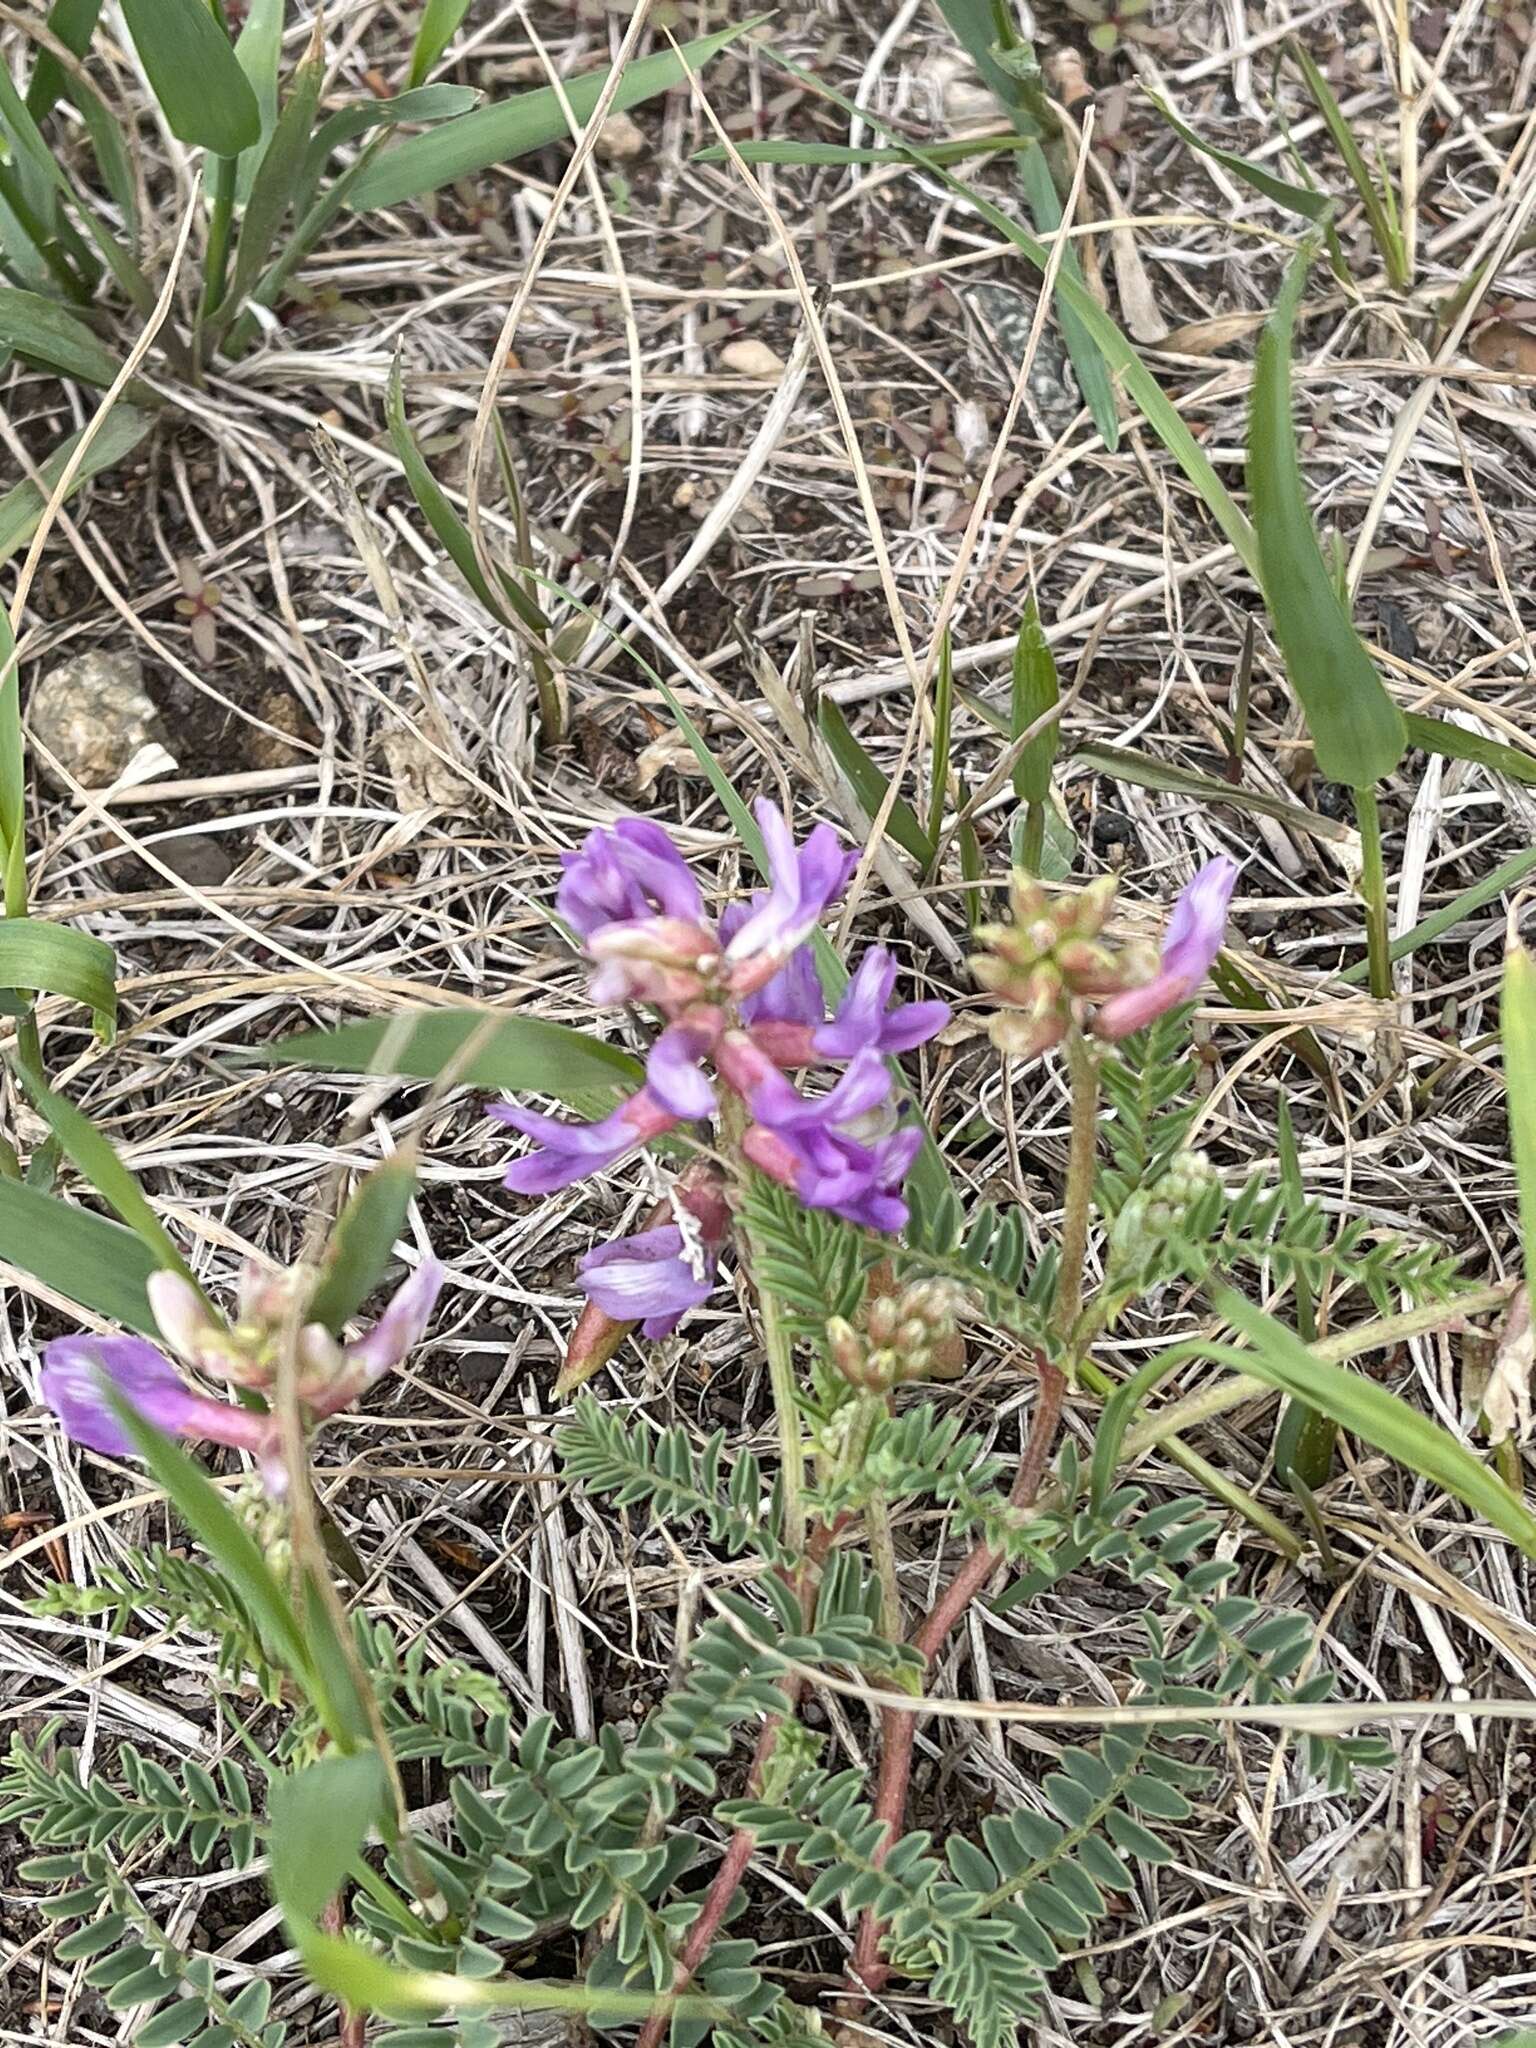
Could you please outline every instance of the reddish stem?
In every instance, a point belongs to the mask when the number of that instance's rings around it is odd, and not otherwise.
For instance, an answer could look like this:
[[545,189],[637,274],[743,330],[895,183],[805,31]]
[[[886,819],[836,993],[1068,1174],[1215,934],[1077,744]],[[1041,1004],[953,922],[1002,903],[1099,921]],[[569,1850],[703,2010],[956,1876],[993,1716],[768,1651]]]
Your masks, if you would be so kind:
[[[668,2000],[649,2015],[637,2038],[635,2048],[657,2048],[671,2018],[670,2001],[686,1990],[708,1953],[756,1847],[756,1836],[750,1829],[738,1828],[733,1834],[676,1965]],[[835,1537],[852,1517],[842,1513],[833,1524],[820,1524],[812,1531],[807,1544],[804,1568],[799,1575],[802,1605],[808,1616],[820,1570]],[[783,1716],[768,1716],[760,1730],[748,1779],[748,1791],[755,1795],[761,1790],[764,1772],[775,1746]],[[804,1680],[792,1674],[782,1687],[793,1714],[804,1689]]]
[[[905,1816],[918,1715],[913,1710],[887,1709],[882,1711],[882,1755],[873,1812],[886,1826],[872,1859],[878,1869],[901,1832]],[[1029,1508],[1038,1495],[1058,1428],[1066,1384],[1063,1374],[1037,1351],[1036,1364],[1041,1389],[1010,1496],[1013,1508]],[[927,1670],[972,1601],[1002,1561],[1003,1553],[978,1541],[911,1640]],[[869,1909],[861,1916],[849,1977],[854,1986],[878,1993],[891,1972],[879,1956],[884,1926]]]

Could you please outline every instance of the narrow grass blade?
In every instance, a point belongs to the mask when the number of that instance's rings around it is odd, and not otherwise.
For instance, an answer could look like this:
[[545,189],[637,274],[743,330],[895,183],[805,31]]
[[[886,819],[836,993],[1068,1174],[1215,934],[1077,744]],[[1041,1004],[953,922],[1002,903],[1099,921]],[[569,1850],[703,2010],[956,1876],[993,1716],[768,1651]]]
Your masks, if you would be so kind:
[[1325,77],[1297,37],[1287,39],[1287,51],[1297,65],[1351,178],[1370,224],[1372,235],[1395,290],[1404,290],[1412,283],[1394,202],[1383,196]]
[[133,1232],[103,1216],[21,1182],[0,1177],[0,1259],[103,1318],[154,1338],[158,1333],[146,1292],[147,1278],[163,1264]]
[[1327,571],[1305,498],[1291,412],[1290,348],[1295,312],[1316,245],[1314,239],[1294,257],[1259,347],[1251,410],[1248,453],[1250,500],[1258,543],[1260,583],[1289,678],[1303,709],[1320,773],[1331,780],[1367,790],[1393,771],[1408,744],[1403,717],[1386,691]]
[[0,989],[59,995],[80,1003],[92,1012],[96,1036],[109,1043],[116,1028],[115,957],[111,946],[81,930],[25,917],[9,916],[0,921]]
[[[1042,628],[1034,596],[1027,600],[1013,654],[1009,738],[1016,744],[1035,723],[1058,705],[1060,696],[1058,670]],[[1019,753],[1013,768],[1013,791],[1025,809],[1020,850],[1022,866],[1032,875],[1040,874],[1053,770],[1060,742],[1060,719],[1048,723]]]
[[[870,757],[853,732],[839,706],[831,698],[822,697],[817,708],[818,729],[868,821],[873,822],[885,800],[890,781]],[[898,797],[892,807],[886,824],[886,836],[922,866],[934,858],[935,848],[908,801]]]
[[308,1320],[320,1323],[337,1336],[380,1282],[406,1221],[417,1178],[414,1158],[402,1154],[373,1169],[363,1178],[338,1218],[328,1246],[323,1271],[308,1309]]
[[1536,755],[1448,721],[1417,713],[1405,713],[1404,720],[1409,745],[1445,758],[1470,761],[1528,785],[1536,785]]
[[66,377],[101,388],[109,388],[122,367],[120,359],[101,342],[89,326],[49,298],[21,288],[0,285],[0,346],[8,347]]
[[295,198],[295,211],[301,216],[308,211],[330,156],[347,142],[371,131],[407,123],[426,124],[456,118],[474,109],[482,96],[470,88],[440,84],[420,87],[384,101],[357,101],[330,114],[313,133]]
[[1147,95],[1161,117],[1188,146],[1221,165],[1248,186],[1286,211],[1315,224],[1323,222],[1337,207],[1331,195],[1280,178],[1261,165],[1211,144],[1184,123],[1168,104],[1153,91]]
[[320,25],[317,20],[315,34],[296,71],[291,88],[250,184],[249,195],[240,226],[233,269],[217,330],[242,306],[263,271],[282,221],[290,206],[309,145],[326,65]]
[[[101,9],[102,0],[57,0],[48,12],[47,25],[50,35],[77,57],[83,57],[90,44]],[[67,86],[67,75],[62,65],[49,49],[39,49],[26,95],[26,106],[34,121],[44,121]]]
[[927,829],[928,842],[936,848],[942,831],[948,789],[949,763],[954,697],[952,633],[946,625],[939,649],[933,708],[933,732]]
[[[1409,956],[1425,945],[1431,944],[1461,921],[1515,887],[1536,869],[1536,850],[1529,849],[1515,856],[1392,942],[1388,951],[1391,962]],[[1336,977],[1342,982],[1353,984],[1365,979],[1368,973],[1368,962],[1359,962]]]
[[[72,480],[68,496],[73,496],[90,478],[122,461],[140,443],[154,423],[156,415],[121,403],[114,408]],[[47,502],[30,480],[17,484],[0,499],[0,565],[30,540]],[[74,450],[78,436],[71,436],[42,464],[39,472],[48,491],[52,490]]]
[[413,88],[422,84],[431,74],[449,43],[458,30],[468,9],[469,0],[426,0],[413,44],[408,77],[409,86]]
[[135,1448],[181,1518],[240,1593],[259,1628],[268,1656],[292,1675],[313,1701],[315,1692],[313,1666],[302,1629],[278,1581],[257,1544],[198,1466],[177,1444],[144,1421],[131,1406],[109,1388],[107,1397]]
[[1517,942],[1509,947],[1505,956],[1500,1020],[1510,1132],[1518,1190],[1524,1272],[1528,1285],[1536,1275],[1536,961],[1525,947]]
[[260,139],[261,123],[258,101],[228,38],[205,0],[120,0],[125,22],[168,126],[181,142],[206,149],[214,156],[233,158]]
[[[743,139],[728,150],[720,144],[708,145],[693,153],[691,161],[702,164],[717,164],[730,161],[733,151],[747,163],[806,167],[911,164],[915,161],[912,149],[901,145],[862,147],[808,141]],[[1038,146],[1032,138],[1013,133],[999,133],[924,145],[923,153],[937,162],[963,161],[991,151],[1013,150],[1024,153]]]
[[175,1271],[195,1287],[196,1280],[133,1176],[108,1139],[84,1113],[49,1088],[37,1075],[19,1066],[15,1069],[30,1104],[46,1121],[65,1154],[153,1256],[157,1266]]
[[277,125],[282,41],[286,0],[252,0],[234,44],[236,58],[253,91],[258,106],[260,129],[255,144],[242,153],[237,176],[237,196],[242,204],[248,202],[258,167]]
[[[0,872],[4,869],[13,847],[19,847],[24,859],[25,797],[25,749],[19,705],[19,661],[7,611],[0,605]],[[25,906],[25,874],[19,903],[7,896],[5,906],[8,915],[20,914]]]
[[[1327,1482],[1331,1472],[1337,1426],[1330,1419],[1296,1398],[1288,1399],[1276,1432],[1273,1454],[1275,1474],[1283,1484],[1296,1480],[1311,1494]],[[1294,1224],[1305,1208],[1304,1187],[1288,1104],[1283,1094],[1278,1101],[1277,1146],[1286,1213]],[[1298,1335],[1304,1343],[1312,1343],[1317,1335],[1312,1283],[1300,1266],[1294,1270],[1292,1286]]]
[[[641,1063],[622,1050],[564,1026],[534,1018],[483,1010],[453,1010],[411,1013],[303,1033],[250,1051],[249,1058],[266,1065],[295,1065],[332,1072],[376,1073],[379,1054],[387,1047],[389,1073],[431,1081],[452,1063],[461,1083],[516,1093],[542,1093],[572,1103],[599,1091],[638,1086],[645,1076]],[[493,1023],[495,1027],[461,1069],[456,1063],[465,1045]]]
[[[554,89],[543,88],[488,105],[384,152],[351,189],[349,203],[354,211],[367,211],[400,203],[536,149],[570,138],[566,117]],[[612,103],[613,111],[625,110],[680,84],[718,53],[765,18],[759,14],[682,46],[680,53],[662,51],[630,64]],[[591,72],[567,80],[564,89],[577,122],[588,120],[607,82],[607,72]]]

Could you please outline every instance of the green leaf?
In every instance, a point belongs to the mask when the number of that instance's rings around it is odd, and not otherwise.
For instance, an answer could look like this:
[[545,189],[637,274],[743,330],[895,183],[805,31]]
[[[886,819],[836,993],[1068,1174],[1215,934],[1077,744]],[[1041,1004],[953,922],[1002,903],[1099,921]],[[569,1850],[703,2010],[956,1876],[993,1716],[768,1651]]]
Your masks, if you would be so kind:
[[122,367],[120,361],[84,322],[47,297],[16,287],[0,286],[0,347],[8,347],[69,378],[100,387],[110,386]]
[[177,1444],[150,1425],[111,1388],[106,1389],[111,1405],[136,1451],[187,1526],[242,1596],[259,1632],[268,1657],[297,1680],[330,1728],[330,1715],[318,1690],[308,1644],[290,1603],[254,1538],[192,1459]]
[[[395,1017],[306,1032],[251,1051],[250,1058],[271,1065],[296,1065],[334,1072],[387,1073],[432,1080],[455,1059],[470,1039],[487,1034],[458,1074],[459,1082],[511,1092],[538,1092],[571,1104],[598,1091],[639,1085],[645,1075],[641,1063],[627,1053],[565,1026],[495,1010],[402,1011]],[[383,1050],[387,1064],[375,1064]]]
[[313,133],[294,203],[299,214],[306,212],[331,154],[346,142],[374,129],[409,122],[430,123],[458,117],[475,108],[482,96],[471,88],[441,84],[420,87],[385,100],[367,100],[351,103],[327,117]]
[[0,873],[4,870],[11,849],[16,849],[21,866],[21,891],[6,890],[3,897],[8,907],[15,895],[18,910],[25,908],[25,750],[19,707],[19,660],[6,608],[0,604]]
[[[1009,737],[1015,743],[1046,713],[1059,705],[1058,669],[1043,630],[1034,596],[1027,600],[1015,644],[1011,683]],[[1060,742],[1060,720],[1049,722],[1018,754],[1012,776],[1014,792],[1026,809],[1021,850],[1021,864],[1029,874],[1040,874],[1053,769]]]
[[268,1798],[270,1875],[273,1892],[285,1915],[297,1923],[313,1924],[337,1893],[359,1854],[370,1827],[383,1816],[389,1783],[378,1752],[369,1747],[347,1755],[331,1754],[297,1771],[274,1776]]
[[66,1155],[153,1256],[156,1267],[172,1269],[196,1287],[197,1282],[147,1200],[130,1170],[126,1167],[107,1138],[85,1114],[49,1088],[37,1075],[20,1066],[15,1069],[30,1103],[43,1116]]
[[1368,218],[1375,241],[1395,289],[1405,289],[1410,281],[1405,251],[1389,188],[1384,181],[1378,188],[1329,84],[1299,38],[1288,37],[1286,49],[1298,66],[1347,169]]
[[315,35],[296,71],[289,95],[276,121],[250,185],[249,196],[241,222],[232,276],[224,303],[228,317],[242,305],[261,274],[280,225],[294,195],[308,149],[325,69],[324,49],[318,18]]
[[[102,0],[55,0],[46,18],[49,34],[77,57],[83,57],[90,44],[101,9]],[[39,49],[26,96],[27,110],[39,125],[45,119],[67,87],[67,75],[57,57],[45,48]]]
[[[1424,945],[1430,944],[1461,921],[1521,882],[1536,868],[1536,849],[1528,849],[1503,864],[1392,942],[1388,951],[1389,961],[1407,957]],[[1353,983],[1366,979],[1369,971],[1369,961],[1361,961],[1337,977],[1340,982]]]
[[1500,1019],[1510,1131],[1518,1189],[1524,1273],[1528,1283],[1536,1276],[1536,961],[1522,944],[1510,944],[1505,956]]
[[[115,956],[110,945],[78,929],[23,917],[0,919],[0,989],[48,993],[69,998],[92,1010],[97,1037],[110,1043],[116,1024]],[[4,767],[0,767],[0,792],[9,778]],[[0,793],[0,814],[8,808],[5,796]]]
[[405,1223],[417,1178],[414,1157],[402,1153],[373,1169],[362,1179],[337,1221],[329,1242],[323,1274],[309,1305],[307,1321],[320,1323],[337,1336],[378,1284]]
[[[119,402],[93,440],[84,461],[72,479],[67,497],[73,496],[83,484],[103,470],[113,468],[135,448],[156,422],[153,414]],[[41,517],[46,501],[30,478],[16,485],[0,499],[0,566],[31,539]],[[48,458],[38,471],[46,491],[51,495],[80,438],[78,434],[70,436]]]
[[1291,683],[1301,703],[1320,771],[1329,780],[1368,789],[1393,771],[1408,742],[1402,715],[1386,691],[1327,570],[1307,506],[1297,454],[1291,407],[1290,348],[1295,311],[1316,246],[1315,238],[1300,249],[1291,264],[1258,351],[1249,429],[1248,482],[1259,556],[1259,580]]
[[162,1265],[133,1232],[101,1216],[19,1182],[0,1177],[0,1259],[105,1318],[153,1337],[159,1333],[145,1293],[147,1278]]
[[419,87],[435,68],[443,52],[460,26],[468,8],[469,0],[426,0],[413,45],[408,78],[409,87]]
[[249,199],[260,158],[268,146],[277,122],[282,41],[286,0],[251,0],[244,22],[234,42],[235,56],[256,97],[261,129],[255,145],[241,154],[235,195],[243,205]]
[[1409,745],[1444,758],[1470,761],[1527,785],[1536,785],[1536,755],[1448,721],[1417,713],[1405,713],[1404,719]]
[[257,98],[228,38],[205,0],[121,0],[123,17],[168,126],[180,141],[223,157],[234,157],[260,139],[261,121]]
[[1254,190],[1289,212],[1315,224],[1324,222],[1335,209],[1336,202],[1327,194],[1282,179],[1258,164],[1207,142],[1181,120],[1164,99],[1149,90],[1148,97],[1163,119],[1187,145],[1221,165]]
[[392,365],[386,395],[386,419],[393,444],[416,502],[439,542],[477,598],[494,619],[509,626],[513,612],[533,631],[546,636],[551,629],[547,616],[516,580],[503,574],[499,579],[507,603],[503,603],[484,576],[469,529],[443,492],[424,457],[405,414],[401,360],[398,355]]
[[[823,695],[818,704],[818,725],[822,737],[847,781],[867,821],[872,823],[884,802],[890,782],[857,739],[841,709],[833,700]],[[886,835],[922,866],[934,858],[935,849],[908,801],[898,797],[892,806],[886,825]]]
[[[352,210],[363,211],[395,205],[541,147],[569,140],[570,131],[559,98],[553,88],[541,88],[477,109],[425,135],[413,137],[381,155],[361,176],[348,197]],[[685,82],[690,69],[696,72],[723,48],[767,18],[759,14],[682,46],[680,52],[662,51],[629,64],[612,103],[612,111],[625,110]],[[588,121],[603,91],[609,73],[589,72],[565,81],[564,90],[576,121]]]

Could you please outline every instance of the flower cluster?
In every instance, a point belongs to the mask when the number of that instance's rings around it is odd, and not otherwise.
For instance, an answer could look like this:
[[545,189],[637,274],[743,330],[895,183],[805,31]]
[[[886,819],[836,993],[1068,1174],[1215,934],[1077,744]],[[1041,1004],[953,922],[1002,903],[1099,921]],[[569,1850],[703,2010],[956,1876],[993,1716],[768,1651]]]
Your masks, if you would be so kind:
[[[158,1347],[140,1337],[76,1333],[45,1345],[40,1383],[43,1397],[73,1440],[109,1456],[135,1456],[133,1443],[113,1404],[113,1394],[146,1422],[170,1435],[244,1449],[255,1458],[270,1494],[284,1490],[279,1421],[273,1411],[230,1404],[194,1389]],[[314,1271],[281,1272],[250,1260],[242,1271],[235,1322],[224,1324],[185,1277],[168,1270],[153,1274],[147,1284],[150,1303],[167,1348],[185,1364],[210,1377],[269,1396],[274,1389],[279,1356],[300,1295],[306,1302],[317,1283]],[[368,1333],[348,1344],[339,1343],[321,1323],[301,1323],[296,1340],[299,1398],[307,1420],[315,1423],[353,1404],[374,1382],[398,1365],[423,1335],[442,1283],[442,1268],[428,1257],[395,1294]]]
[[1141,1029],[1195,994],[1220,950],[1238,866],[1223,855],[1203,865],[1176,900],[1159,955],[1141,943],[1112,948],[1102,934],[1115,891],[1114,878],[1101,878],[1081,891],[1049,896],[1035,879],[1016,873],[1010,891],[1011,924],[985,927],[977,934],[987,950],[971,961],[977,980],[1009,1007],[995,1015],[990,1026],[993,1042],[1004,1052],[1031,1059],[1060,1042],[1087,1003],[1099,1004],[1093,1027],[1097,1035],[1113,1042]]
[[960,1292],[944,1279],[929,1279],[866,1301],[859,1328],[842,1318],[832,1318],[826,1326],[829,1361],[844,1380],[865,1392],[884,1394],[898,1384],[954,1377],[963,1366],[963,1347],[956,1326]]
[[[856,860],[827,825],[818,825],[798,848],[779,809],[760,801],[755,811],[768,855],[769,886],[710,925],[695,878],[667,834],[652,822],[630,817],[590,833],[578,853],[566,856],[556,906],[594,964],[590,993],[599,1003],[639,1002],[659,1011],[664,1025],[648,1056],[645,1085],[600,1122],[574,1125],[509,1104],[492,1112],[536,1144],[506,1172],[507,1188],[525,1194],[547,1193],[621,1160],[677,1125],[722,1115],[723,1089],[743,1156],[803,1201],[880,1232],[897,1232],[907,1220],[901,1189],[922,1139],[918,1127],[900,1125],[887,1056],[922,1045],[949,1020],[943,1003],[893,1004],[896,965],[882,947],[868,951],[829,1018],[809,944],[821,915],[845,888]],[[676,1217],[588,1255],[581,1275],[585,1291],[611,1315],[644,1320],[652,1333],[668,1327],[707,1294],[722,1232],[705,1227],[689,1238]],[[826,1093],[807,1095],[788,1078],[788,1072],[832,1064],[844,1069]]]

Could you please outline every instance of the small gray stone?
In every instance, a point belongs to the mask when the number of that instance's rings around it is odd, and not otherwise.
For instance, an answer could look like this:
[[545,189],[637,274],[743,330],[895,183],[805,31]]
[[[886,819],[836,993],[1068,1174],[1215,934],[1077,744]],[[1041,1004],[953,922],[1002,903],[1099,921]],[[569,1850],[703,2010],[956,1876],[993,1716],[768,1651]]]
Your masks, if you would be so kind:
[[211,835],[193,833],[162,841],[153,847],[158,859],[183,880],[197,888],[208,889],[219,887],[229,878],[234,866],[234,861],[222,842]]
[[[28,707],[28,722],[37,741],[86,789],[99,790],[115,782],[141,747],[153,741],[166,742],[156,705],[144,690],[142,665],[134,653],[92,650],[64,660],[41,676],[33,688]],[[52,785],[69,795],[69,786],[38,756],[42,773]]]

